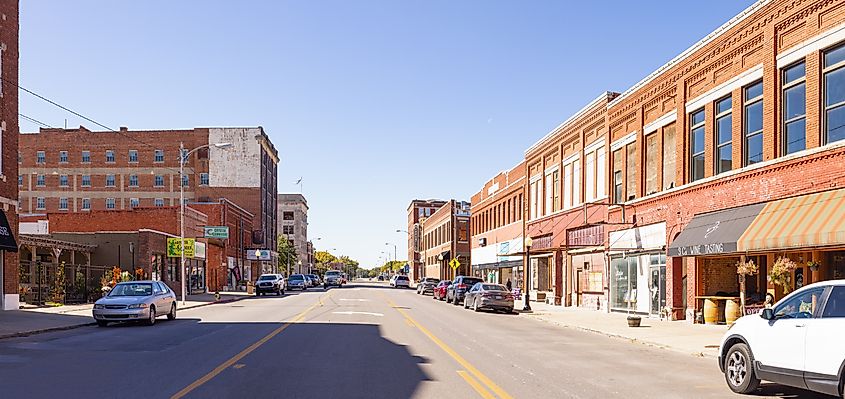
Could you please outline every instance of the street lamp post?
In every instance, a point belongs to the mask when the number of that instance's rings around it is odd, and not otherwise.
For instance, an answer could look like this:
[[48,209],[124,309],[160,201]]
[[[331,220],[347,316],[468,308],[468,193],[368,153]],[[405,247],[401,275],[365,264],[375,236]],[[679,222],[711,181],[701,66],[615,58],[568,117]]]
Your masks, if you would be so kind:
[[524,268],[525,276],[525,287],[524,304],[523,311],[531,311],[529,296],[530,278],[531,273],[530,268],[530,249],[533,243],[531,237],[526,237],[524,241],[525,248],[526,254],[526,263]]
[[189,151],[185,152],[184,143],[180,141],[180,151],[179,155],[180,159],[179,179],[180,195],[180,245],[181,251],[180,255],[181,287],[181,299],[183,307],[186,301],[186,281],[187,279],[185,267],[185,236],[184,215],[185,211],[184,190],[184,166],[190,154],[200,149],[212,146],[221,149],[226,149],[232,147],[233,143],[223,143],[205,144],[197,147]]

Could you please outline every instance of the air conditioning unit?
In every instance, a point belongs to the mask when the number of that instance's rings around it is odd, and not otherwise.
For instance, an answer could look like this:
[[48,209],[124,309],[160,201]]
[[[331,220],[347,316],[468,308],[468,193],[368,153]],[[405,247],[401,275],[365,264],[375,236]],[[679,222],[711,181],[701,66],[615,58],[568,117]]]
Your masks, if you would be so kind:
[[483,237],[481,238],[479,238],[479,246],[483,246],[482,247],[487,245],[487,239]]

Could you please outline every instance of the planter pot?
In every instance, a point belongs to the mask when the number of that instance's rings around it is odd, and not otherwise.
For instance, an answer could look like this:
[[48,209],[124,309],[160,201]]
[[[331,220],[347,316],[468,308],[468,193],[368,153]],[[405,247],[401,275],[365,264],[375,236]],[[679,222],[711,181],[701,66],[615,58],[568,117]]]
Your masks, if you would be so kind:
[[813,273],[814,272],[818,271],[819,267],[820,266],[811,266],[810,269]]
[[629,327],[639,327],[641,323],[641,317],[639,316],[628,316],[627,318],[627,322]]

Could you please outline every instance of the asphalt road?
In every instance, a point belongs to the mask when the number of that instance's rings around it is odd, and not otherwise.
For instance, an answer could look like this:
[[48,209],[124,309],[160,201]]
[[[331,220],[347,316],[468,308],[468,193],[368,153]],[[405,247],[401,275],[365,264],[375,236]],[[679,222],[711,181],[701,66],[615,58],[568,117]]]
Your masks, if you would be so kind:
[[[281,297],[263,297],[181,311],[175,321],[160,320],[155,326],[119,325],[105,328],[91,327],[0,341],[0,398],[49,398],[54,397],[119,398],[228,398],[261,397],[320,398],[613,398],[714,398],[737,397],[728,390],[714,360],[685,355],[586,332],[562,328],[514,314],[477,313],[418,295],[412,290],[396,290],[377,284],[351,284],[345,288],[294,293]],[[826,397],[766,383],[756,397]]]

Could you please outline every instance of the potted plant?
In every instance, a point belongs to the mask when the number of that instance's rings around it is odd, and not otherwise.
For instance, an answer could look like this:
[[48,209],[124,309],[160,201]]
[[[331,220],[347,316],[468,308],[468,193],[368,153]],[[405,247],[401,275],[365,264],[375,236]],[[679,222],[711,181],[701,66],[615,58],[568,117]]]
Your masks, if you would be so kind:
[[769,281],[775,285],[778,285],[782,287],[784,294],[789,293],[791,290],[792,274],[797,267],[796,263],[787,257],[783,256],[777,259],[769,272]]
[[821,265],[821,263],[813,260],[811,260],[807,262],[807,266],[809,267],[811,271],[815,272],[818,271],[818,270]]
[[640,316],[636,314],[631,314],[631,306],[633,301],[630,298],[627,300],[628,304],[628,315],[626,319],[629,327],[639,327],[641,323],[641,316]]

